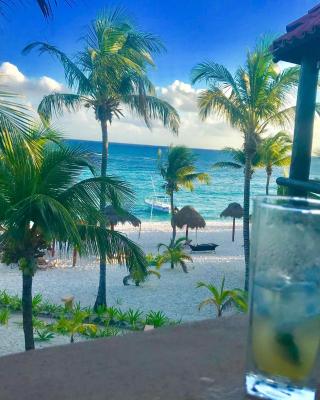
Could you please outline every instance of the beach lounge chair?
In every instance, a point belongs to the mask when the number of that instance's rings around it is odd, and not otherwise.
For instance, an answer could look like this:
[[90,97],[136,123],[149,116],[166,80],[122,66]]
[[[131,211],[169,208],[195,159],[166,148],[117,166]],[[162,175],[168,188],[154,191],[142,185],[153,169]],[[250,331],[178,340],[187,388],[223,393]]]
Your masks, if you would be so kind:
[[191,245],[189,242],[188,244],[192,252],[215,252],[216,248],[217,247],[220,245],[212,243],[203,244]]

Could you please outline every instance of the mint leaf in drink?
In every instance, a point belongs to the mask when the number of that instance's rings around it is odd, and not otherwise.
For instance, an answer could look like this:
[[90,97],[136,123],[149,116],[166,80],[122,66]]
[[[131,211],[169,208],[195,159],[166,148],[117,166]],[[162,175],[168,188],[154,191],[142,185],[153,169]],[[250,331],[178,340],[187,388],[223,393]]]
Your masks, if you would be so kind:
[[284,357],[291,362],[295,364],[300,364],[300,357],[299,350],[294,340],[294,336],[290,333],[281,333],[283,332],[276,334],[276,341],[280,347],[281,348],[282,356]]

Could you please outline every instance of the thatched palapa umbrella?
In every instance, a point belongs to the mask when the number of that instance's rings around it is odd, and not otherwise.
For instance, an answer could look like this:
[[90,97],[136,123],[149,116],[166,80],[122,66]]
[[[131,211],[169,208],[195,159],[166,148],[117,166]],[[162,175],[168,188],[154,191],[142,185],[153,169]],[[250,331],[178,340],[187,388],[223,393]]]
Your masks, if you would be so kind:
[[204,228],[206,225],[206,223],[204,219],[193,207],[189,206],[185,206],[175,214],[174,219],[175,225],[180,229],[186,226],[186,240],[188,240],[188,234],[189,228],[192,229]]
[[120,223],[123,224],[128,223],[135,227],[141,227],[141,223],[140,219],[139,219],[129,212],[124,210],[122,210],[120,214],[117,210],[111,205],[105,208],[105,215],[110,224],[111,229],[114,230],[114,227]]
[[220,214],[220,217],[232,217],[233,219],[232,237],[232,241],[234,242],[235,234],[235,219],[237,218],[239,219],[243,217],[243,209],[241,205],[239,203],[233,202],[234,203],[230,203],[226,209]]

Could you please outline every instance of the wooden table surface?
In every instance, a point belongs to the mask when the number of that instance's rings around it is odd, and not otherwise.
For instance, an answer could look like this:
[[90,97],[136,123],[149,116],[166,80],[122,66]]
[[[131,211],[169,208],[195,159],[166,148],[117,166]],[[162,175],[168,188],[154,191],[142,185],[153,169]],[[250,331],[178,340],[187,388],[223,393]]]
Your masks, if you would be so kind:
[[242,315],[214,320],[204,321],[146,332],[138,332],[119,337],[89,341],[7,356],[0,358],[0,400],[6,400],[154,400],[240,400],[245,398],[244,389],[245,349],[247,320]]

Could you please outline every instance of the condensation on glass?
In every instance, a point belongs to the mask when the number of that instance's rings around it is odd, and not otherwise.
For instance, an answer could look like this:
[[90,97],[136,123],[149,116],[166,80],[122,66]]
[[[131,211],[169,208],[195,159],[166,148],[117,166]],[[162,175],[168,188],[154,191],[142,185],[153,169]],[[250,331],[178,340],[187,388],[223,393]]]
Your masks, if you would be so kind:
[[276,400],[314,400],[316,388],[314,380],[318,362],[320,334],[320,202],[298,198],[270,197],[257,197],[254,201],[253,220],[251,237],[250,284],[250,310],[246,383],[247,392],[255,397]]

